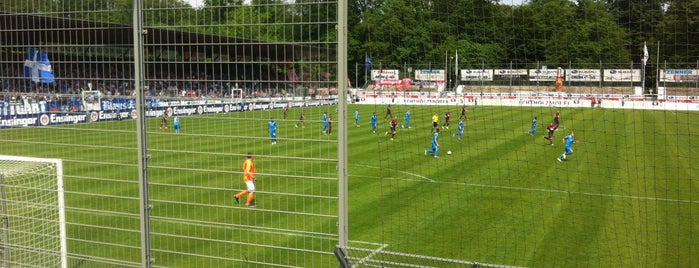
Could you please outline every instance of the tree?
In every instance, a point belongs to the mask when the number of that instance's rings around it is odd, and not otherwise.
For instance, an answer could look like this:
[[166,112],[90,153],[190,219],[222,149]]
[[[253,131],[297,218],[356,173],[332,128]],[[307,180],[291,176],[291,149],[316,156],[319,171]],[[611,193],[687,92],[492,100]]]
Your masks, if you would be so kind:
[[693,63],[699,60],[699,33],[699,0],[671,0],[668,4],[663,26],[665,34],[664,39],[663,53],[669,62],[684,63]]

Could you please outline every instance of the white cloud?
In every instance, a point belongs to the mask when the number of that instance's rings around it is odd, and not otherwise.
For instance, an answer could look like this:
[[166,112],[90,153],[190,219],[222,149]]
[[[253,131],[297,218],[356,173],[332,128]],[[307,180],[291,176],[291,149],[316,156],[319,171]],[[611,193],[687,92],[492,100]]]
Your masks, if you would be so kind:
[[203,0],[185,0],[185,2],[189,3],[191,6],[196,8],[201,7],[204,5]]

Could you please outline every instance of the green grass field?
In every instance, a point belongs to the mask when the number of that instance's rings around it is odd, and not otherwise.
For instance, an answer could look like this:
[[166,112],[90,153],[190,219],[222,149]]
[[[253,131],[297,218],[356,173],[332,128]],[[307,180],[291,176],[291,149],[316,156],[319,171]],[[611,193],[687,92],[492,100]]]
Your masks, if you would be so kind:
[[[698,112],[618,110],[579,108],[561,108],[562,122],[552,147],[541,137],[557,109],[546,107],[470,107],[462,142],[451,136],[458,122],[460,106],[394,106],[394,114],[402,124],[405,110],[412,108],[412,128],[399,129],[394,141],[384,134],[388,129],[384,105],[349,105],[347,122],[349,145],[349,246],[376,250],[375,259],[390,258],[379,253],[383,250],[491,264],[536,267],[699,267],[699,193],[699,168],[692,153],[699,150],[699,116]],[[337,241],[337,125],[332,136],[322,135],[320,119],[323,110],[337,115],[335,106],[306,108],[306,127],[294,127],[300,109],[291,109],[288,120],[281,120],[282,110],[181,117],[183,134],[158,130],[159,119],[148,119],[149,187],[153,257],[156,265],[174,267],[337,267],[332,251]],[[69,247],[71,267],[139,266],[140,258],[138,163],[135,120],[39,128],[2,129],[3,154],[64,159]],[[231,196],[243,187],[240,169],[246,151],[255,153],[259,177],[256,209],[249,209],[234,202]],[[449,108],[452,112],[452,126],[440,135],[441,151],[438,159],[423,154],[430,145],[430,118],[433,113],[443,114]],[[573,129],[579,142],[573,146],[575,153],[562,163],[555,159],[564,149],[561,139]],[[267,122],[271,116],[279,121],[279,144],[271,145],[267,133]],[[379,130],[372,134],[368,116],[375,110],[379,118]],[[527,134],[533,116],[540,120],[535,137]],[[355,108],[361,113],[361,127],[352,126]]]

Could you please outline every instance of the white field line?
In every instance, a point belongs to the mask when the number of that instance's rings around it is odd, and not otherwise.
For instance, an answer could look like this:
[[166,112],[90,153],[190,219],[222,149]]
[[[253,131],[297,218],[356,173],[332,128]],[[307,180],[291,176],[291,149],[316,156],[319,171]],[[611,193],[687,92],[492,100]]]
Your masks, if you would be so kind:
[[[477,187],[499,189],[517,190],[521,191],[540,192],[583,195],[614,198],[642,200],[654,201],[669,202],[695,204],[699,204],[699,200],[670,199],[666,198],[648,197],[625,195],[595,193],[549,189],[544,189],[520,187],[507,186],[480,184],[472,183],[450,182],[441,182],[428,178],[424,176],[408,172],[403,172],[395,170],[394,171],[413,176],[420,179],[385,177],[387,179],[392,179],[412,181],[428,181],[433,183],[448,184]],[[352,165],[368,168],[373,168],[377,169],[380,167],[363,165]],[[391,168],[386,170],[392,170]]]

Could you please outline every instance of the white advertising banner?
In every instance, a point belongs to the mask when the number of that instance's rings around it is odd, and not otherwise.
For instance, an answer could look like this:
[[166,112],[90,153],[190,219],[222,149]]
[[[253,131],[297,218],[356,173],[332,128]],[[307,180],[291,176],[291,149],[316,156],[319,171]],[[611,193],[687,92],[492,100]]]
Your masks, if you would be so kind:
[[400,80],[399,71],[400,70],[376,70],[372,69],[371,72],[371,80]]
[[445,74],[445,70],[441,69],[443,70],[415,70],[415,80],[430,81],[445,81],[446,77]]
[[556,81],[558,70],[556,69],[530,69],[529,72],[529,81]]
[[695,82],[699,81],[699,70],[695,69],[670,69],[666,70],[660,69],[660,82]]
[[483,70],[485,69],[463,69],[461,70],[460,71],[460,80],[463,81],[493,81],[493,70],[491,69]]
[[527,69],[495,69],[494,71],[494,75],[497,76],[524,76],[528,75]]
[[601,73],[599,69],[570,69],[566,71],[566,81],[581,82],[597,82],[601,81]]
[[603,72],[603,78],[605,82],[641,82],[641,69],[605,69]]

